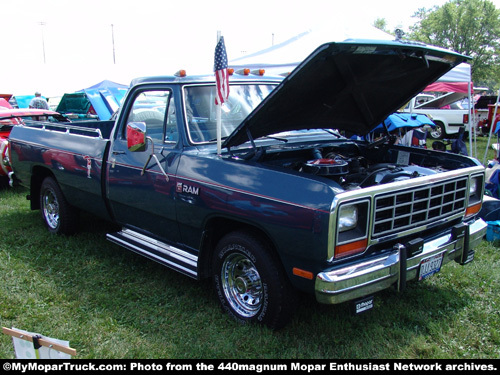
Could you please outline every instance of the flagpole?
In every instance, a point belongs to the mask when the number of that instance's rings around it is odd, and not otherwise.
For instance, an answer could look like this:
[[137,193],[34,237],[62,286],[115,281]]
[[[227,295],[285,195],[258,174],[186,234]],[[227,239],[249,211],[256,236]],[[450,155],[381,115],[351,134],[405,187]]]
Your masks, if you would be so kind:
[[[221,109],[222,103],[218,103],[216,106],[216,113],[217,135],[216,133],[217,139],[217,154],[221,156],[221,137],[222,139],[221,132]],[[221,31],[217,31],[217,42],[218,44],[221,37]]]

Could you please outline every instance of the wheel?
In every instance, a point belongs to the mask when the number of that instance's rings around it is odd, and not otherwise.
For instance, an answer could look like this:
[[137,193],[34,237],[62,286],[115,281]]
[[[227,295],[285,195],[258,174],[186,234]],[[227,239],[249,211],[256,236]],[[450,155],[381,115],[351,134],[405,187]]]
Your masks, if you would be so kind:
[[213,259],[214,285],[223,310],[236,320],[242,323],[251,323],[255,322],[264,324],[273,329],[279,329],[286,325],[293,314],[296,304],[296,297],[295,292],[278,261],[273,256],[270,248],[256,236],[246,232],[234,232],[224,237],[217,246]]
[[442,139],[445,137],[446,133],[443,124],[439,122],[435,122],[436,127],[431,129],[431,130],[429,133],[430,137],[434,139]]
[[78,225],[78,214],[76,209],[67,203],[59,186],[53,178],[48,177],[43,180],[40,191],[40,207],[42,219],[50,232],[56,234],[70,235],[76,232]]

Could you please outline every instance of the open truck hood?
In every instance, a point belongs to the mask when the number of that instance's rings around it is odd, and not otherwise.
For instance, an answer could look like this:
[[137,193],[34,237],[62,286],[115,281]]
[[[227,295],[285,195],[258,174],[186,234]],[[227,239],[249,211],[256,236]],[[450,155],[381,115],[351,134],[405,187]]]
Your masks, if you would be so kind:
[[415,109],[438,109],[456,102],[463,99],[468,98],[468,93],[450,92],[436,98],[428,101],[422,104],[415,106]]
[[395,112],[428,85],[459,64],[470,58],[447,50],[414,42],[400,41],[376,41],[370,40],[352,41],[332,42],[320,46],[289,75],[280,84],[238,127],[223,143],[223,147],[237,146],[247,141],[268,135],[286,131],[323,128],[344,130],[361,135],[365,135],[378,125],[389,115]]

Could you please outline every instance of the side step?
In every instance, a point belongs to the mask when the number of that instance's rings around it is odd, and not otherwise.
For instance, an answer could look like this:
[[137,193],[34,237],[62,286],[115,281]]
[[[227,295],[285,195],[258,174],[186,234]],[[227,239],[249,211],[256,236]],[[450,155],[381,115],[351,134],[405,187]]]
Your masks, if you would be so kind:
[[198,257],[187,252],[127,228],[123,228],[120,232],[112,233],[108,233],[106,236],[108,240],[130,250],[146,257],[186,275],[196,279],[198,275],[197,270]]

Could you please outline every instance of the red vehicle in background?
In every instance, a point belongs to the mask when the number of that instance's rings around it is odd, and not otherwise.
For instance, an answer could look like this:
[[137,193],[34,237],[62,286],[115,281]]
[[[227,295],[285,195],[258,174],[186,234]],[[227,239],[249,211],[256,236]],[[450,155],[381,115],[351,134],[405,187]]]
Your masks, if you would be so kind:
[[57,122],[64,121],[68,121],[65,117],[54,111],[37,109],[15,109],[2,106],[0,102],[0,185],[4,185],[8,181],[8,177],[11,170],[9,163],[8,146],[8,138],[13,126],[24,124],[25,119],[33,121],[52,121]]

